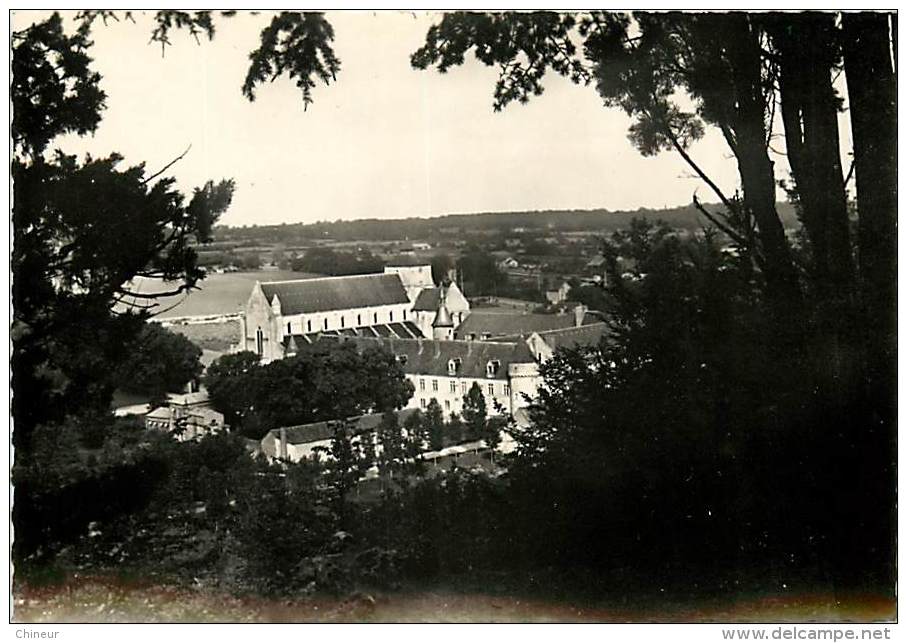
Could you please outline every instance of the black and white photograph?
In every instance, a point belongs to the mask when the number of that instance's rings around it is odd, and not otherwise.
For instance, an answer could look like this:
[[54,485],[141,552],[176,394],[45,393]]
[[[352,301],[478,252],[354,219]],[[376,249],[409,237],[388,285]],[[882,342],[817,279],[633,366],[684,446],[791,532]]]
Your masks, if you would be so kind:
[[[585,635],[624,641],[657,623],[668,640],[890,640],[897,631],[898,544],[897,173],[897,10],[849,8],[699,9],[42,8],[9,10],[9,352],[9,637],[104,641],[105,624],[602,624]],[[135,636],[190,638],[153,627]]]

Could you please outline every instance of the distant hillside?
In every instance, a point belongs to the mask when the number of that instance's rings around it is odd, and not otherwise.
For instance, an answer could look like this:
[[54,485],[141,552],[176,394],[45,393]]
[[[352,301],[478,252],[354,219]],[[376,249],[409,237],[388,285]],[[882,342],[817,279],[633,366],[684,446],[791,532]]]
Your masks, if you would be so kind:
[[[698,230],[707,222],[693,205],[662,209],[641,208],[633,211],[585,210],[563,210],[454,214],[430,218],[392,219],[361,219],[346,221],[235,227],[217,226],[214,237],[219,241],[254,241],[263,243],[304,244],[327,239],[339,241],[370,240],[383,241],[406,239],[439,239],[454,234],[504,234],[518,230],[581,231],[608,232],[627,227],[633,218],[645,218],[653,221],[661,220],[673,227]],[[786,227],[794,227],[798,225],[793,206],[787,202],[778,203],[779,212]],[[717,205],[708,205],[709,210],[719,210]]]

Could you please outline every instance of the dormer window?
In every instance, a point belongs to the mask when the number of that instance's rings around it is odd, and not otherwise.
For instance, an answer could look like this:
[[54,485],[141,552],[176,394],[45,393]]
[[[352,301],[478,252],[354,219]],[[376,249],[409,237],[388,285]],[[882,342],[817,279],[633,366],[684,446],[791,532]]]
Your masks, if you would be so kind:
[[398,354],[400,355],[396,355],[396,360],[399,364],[404,365],[407,363],[407,355],[405,354]]
[[461,358],[455,358],[449,360],[448,365],[448,372],[450,376],[456,375],[462,363]]
[[487,333],[482,333],[481,338],[482,340],[486,340],[490,339],[490,333],[489,333],[485,332]]
[[487,363],[486,370],[486,374],[488,378],[492,378],[496,376],[500,367],[500,362],[497,360],[491,360]]

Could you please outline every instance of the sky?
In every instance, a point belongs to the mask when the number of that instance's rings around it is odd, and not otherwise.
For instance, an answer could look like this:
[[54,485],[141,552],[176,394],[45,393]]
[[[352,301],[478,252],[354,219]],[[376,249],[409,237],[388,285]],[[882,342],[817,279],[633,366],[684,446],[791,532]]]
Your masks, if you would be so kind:
[[[545,78],[545,93],[525,105],[513,104],[496,114],[492,108],[496,72],[468,55],[466,64],[445,74],[411,69],[408,56],[422,44],[428,27],[441,18],[436,12],[327,12],[335,31],[334,49],[342,64],[336,82],[313,89],[314,103],[304,110],[301,91],[287,77],[259,87],[252,103],[240,94],[249,58],[271,13],[217,19],[215,40],[198,43],[186,32],[174,33],[166,52],[150,41],[151,17],[137,11],[135,24],[127,21],[94,27],[92,57],[108,99],[102,122],[93,136],[61,138],[54,144],[70,154],[104,156],[117,151],[129,165],[145,162],[149,171],[157,171],[191,145],[188,155],[167,171],[186,192],[210,179],[234,178],[237,188],[232,206],[219,222],[230,225],[273,224],[345,219],[425,217],[451,213],[559,209],[640,209],[689,204],[695,191],[705,202],[716,200],[674,152],[644,159],[626,139],[630,119],[618,109],[604,107],[593,87],[576,86],[554,74]],[[736,165],[720,135],[713,129],[689,151],[728,194],[737,188]],[[24,28],[36,15],[19,11],[13,15],[13,29]]]

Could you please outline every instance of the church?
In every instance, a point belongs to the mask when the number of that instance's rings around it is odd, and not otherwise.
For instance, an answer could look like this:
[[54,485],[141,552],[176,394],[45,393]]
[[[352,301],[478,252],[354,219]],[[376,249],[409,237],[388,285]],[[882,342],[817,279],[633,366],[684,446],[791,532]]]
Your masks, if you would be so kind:
[[528,404],[527,399],[535,396],[540,380],[536,359],[524,340],[488,342],[455,340],[456,329],[470,316],[470,305],[456,284],[435,286],[429,265],[421,266],[387,266],[383,273],[256,283],[248,300],[241,322],[241,337],[237,349],[255,352],[265,363],[294,355],[305,345],[326,338],[355,342],[361,348],[379,344],[392,352],[416,391],[408,407],[424,408],[434,397],[447,415],[461,412],[463,398],[473,384],[479,384],[491,413],[498,409],[510,413]]

